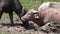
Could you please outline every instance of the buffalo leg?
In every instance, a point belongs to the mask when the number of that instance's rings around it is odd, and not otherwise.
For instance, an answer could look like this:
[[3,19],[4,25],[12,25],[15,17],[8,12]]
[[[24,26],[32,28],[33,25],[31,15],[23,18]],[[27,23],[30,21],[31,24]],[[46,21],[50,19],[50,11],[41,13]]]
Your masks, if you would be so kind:
[[14,24],[13,19],[13,12],[10,12],[9,15],[11,24]]
[[0,11],[0,20],[1,18],[3,13],[4,12]]

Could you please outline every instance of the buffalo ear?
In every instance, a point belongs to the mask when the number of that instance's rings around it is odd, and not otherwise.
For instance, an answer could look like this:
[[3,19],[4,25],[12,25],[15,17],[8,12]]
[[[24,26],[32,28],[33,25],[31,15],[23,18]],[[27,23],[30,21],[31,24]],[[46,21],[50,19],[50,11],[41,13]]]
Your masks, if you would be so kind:
[[34,18],[40,19],[39,18],[38,14],[34,14]]

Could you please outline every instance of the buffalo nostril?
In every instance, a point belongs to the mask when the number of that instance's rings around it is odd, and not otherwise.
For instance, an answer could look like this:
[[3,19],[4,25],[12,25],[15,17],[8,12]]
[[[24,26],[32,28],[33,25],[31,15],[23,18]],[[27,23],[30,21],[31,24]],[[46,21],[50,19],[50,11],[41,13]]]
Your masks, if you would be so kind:
[[52,27],[54,25],[50,24],[48,26]]
[[47,26],[52,26],[50,24]]

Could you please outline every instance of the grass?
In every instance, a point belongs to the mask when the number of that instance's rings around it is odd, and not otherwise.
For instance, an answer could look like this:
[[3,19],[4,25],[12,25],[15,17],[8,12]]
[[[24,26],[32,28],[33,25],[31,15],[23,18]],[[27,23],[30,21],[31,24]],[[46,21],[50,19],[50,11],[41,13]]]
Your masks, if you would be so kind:
[[35,0],[37,1],[33,0],[20,0],[21,4],[28,10],[32,8],[32,5],[34,9],[37,10],[37,9],[40,5],[41,3],[49,1],[60,2],[60,0]]

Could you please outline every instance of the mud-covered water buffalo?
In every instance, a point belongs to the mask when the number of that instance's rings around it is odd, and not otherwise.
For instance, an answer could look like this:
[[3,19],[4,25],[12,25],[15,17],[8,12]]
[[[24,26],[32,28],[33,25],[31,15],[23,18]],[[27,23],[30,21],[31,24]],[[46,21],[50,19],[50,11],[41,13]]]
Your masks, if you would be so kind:
[[0,19],[1,19],[3,12],[8,13],[9,14],[11,23],[13,24],[13,11],[20,17],[24,15],[27,11],[25,10],[21,4],[20,2],[19,4],[19,0],[0,0]]
[[30,21],[34,21],[34,23],[39,24],[37,25],[41,26],[48,23],[52,22],[60,24],[60,9],[53,8],[49,8],[41,11],[37,11],[31,10],[30,11],[25,14],[27,15],[22,16],[21,19],[22,21],[26,23],[26,22],[32,20]]

